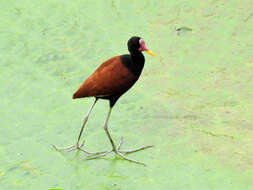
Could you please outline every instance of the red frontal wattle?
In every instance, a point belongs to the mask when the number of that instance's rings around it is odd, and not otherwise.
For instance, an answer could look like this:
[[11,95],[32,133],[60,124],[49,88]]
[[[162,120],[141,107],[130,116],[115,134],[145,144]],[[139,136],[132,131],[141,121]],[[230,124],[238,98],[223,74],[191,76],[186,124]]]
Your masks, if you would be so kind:
[[145,43],[143,39],[141,39],[139,40],[140,48],[137,50],[142,51],[148,51],[148,50],[145,45]]

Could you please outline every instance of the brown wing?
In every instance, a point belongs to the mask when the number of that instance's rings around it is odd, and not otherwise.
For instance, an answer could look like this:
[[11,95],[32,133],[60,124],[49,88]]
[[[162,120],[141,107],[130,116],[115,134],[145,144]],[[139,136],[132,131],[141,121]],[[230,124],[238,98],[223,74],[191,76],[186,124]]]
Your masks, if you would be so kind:
[[94,96],[95,97],[101,97],[113,95],[120,95],[127,91],[136,82],[138,78],[128,71],[128,69],[123,65],[121,61],[120,56],[117,56],[112,58],[101,64],[89,78],[87,78],[77,91],[74,93],[73,98],[77,98],[90,97]]

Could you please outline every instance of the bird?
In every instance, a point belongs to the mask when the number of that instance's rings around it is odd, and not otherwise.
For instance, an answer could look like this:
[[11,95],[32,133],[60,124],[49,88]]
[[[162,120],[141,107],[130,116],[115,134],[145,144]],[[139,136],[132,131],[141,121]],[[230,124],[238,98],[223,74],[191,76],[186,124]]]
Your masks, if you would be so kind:
[[[94,97],[95,99],[84,118],[83,124],[80,131],[76,144],[66,147],[58,147],[53,145],[56,150],[65,150],[69,151],[76,150],[80,150],[89,155],[89,159],[101,158],[112,152],[124,159],[135,163],[145,165],[144,163],[131,159],[125,156],[125,154],[131,153],[146,149],[154,146],[151,145],[142,147],[132,150],[121,150],[120,148],[123,142],[122,136],[118,145],[116,146],[108,129],[108,123],[111,113],[112,109],[119,98],[133,86],[139,78],[142,72],[144,65],[145,61],[145,57],[142,53],[143,51],[153,56],[155,54],[147,48],[142,37],[134,36],[129,39],[127,43],[128,49],[130,54],[126,54],[118,56],[115,56],[104,62],[91,74],[73,94],[73,99],[83,98]],[[89,152],[83,149],[84,141],[80,144],[80,139],[87,121],[92,110],[95,105],[99,99],[109,100],[109,109],[104,125],[104,129],[113,149],[108,151],[96,152]]]

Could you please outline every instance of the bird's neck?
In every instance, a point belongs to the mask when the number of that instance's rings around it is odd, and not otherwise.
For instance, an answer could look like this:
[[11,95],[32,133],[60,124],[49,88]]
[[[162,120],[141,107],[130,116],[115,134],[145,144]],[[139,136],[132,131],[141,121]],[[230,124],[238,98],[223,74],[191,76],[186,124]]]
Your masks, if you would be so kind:
[[142,68],[143,67],[145,60],[145,59],[142,53],[138,51],[139,52],[135,52],[131,53],[133,52],[130,53],[131,57],[134,62],[135,63],[141,66],[142,64]]
[[134,66],[138,76],[140,75],[144,66],[145,60],[145,59],[144,55],[140,52],[135,52],[137,53],[132,53],[130,54],[133,62],[134,63],[133,67]]

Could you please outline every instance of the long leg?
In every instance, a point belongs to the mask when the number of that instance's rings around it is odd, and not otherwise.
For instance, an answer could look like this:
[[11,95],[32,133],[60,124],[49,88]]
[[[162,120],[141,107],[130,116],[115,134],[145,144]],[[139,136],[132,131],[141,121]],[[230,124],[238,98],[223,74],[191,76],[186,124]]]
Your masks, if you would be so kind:
[[[145,164],[134,160],[132,159],[130,159],[123,155],[121,153],[118,149],[119,147],[120,149],[121,142],[122,144],[122,138],[120,143],[118,147],[117,149],[114,142],[115,141],[113,141],[111,136],[108,130],[108,122],[111,114],[112,108],[111,106],[110,106],[108,114],[104,125],[104,129],[109,139],[112,146],[112,150],[114,152],[122,158],[131,162],[138,163],[136,164],[141,164],[145,166]],[[111,151],[109,151],[104,154],[100,156],[94,157],[95,158],[99,158],[104,156],[111,152]],[[143,149],[145,149],[144,147]],[[134,151],[136,151],[135,149]]]
[[109,139],[113,149],[111,150],[116,151],[116,149],[114,141],[113,141],[111,136],[108,130],[108,122],[111,114],[112,108],[111,106],[110,106],[108,114],[104,125],[104,129]]
[[79,142],[84,128],[88,120],[88,118],[90,114],[98,99],[96,98],[95,100],[88,111],[84,119],[84,121],[81,129],[79,134],[78,139],[76,144],[78,145],[76,146],[79,146]]
[[[80,146],[79,143],[80,139],[84,128],[87,122],[88,118],[90,114],[98,99],[96,98],[95,100],[89,109],[86,115],[85,116],[84,121],[79,134],[78,139],[76,144],[71,146],[65,147],[57,147],[53,145],[55,149],[60,150],[66,150],[70,151],[72,150],[79,149],[84,145],[84,141]],[[96,154],[94,153],[90,153],[84,150],[81,150],[88,154]]]
[[[117,152],[117,147],[116,149],[115,145],[114,141],[113,141],[111,136],[108,130],[108,122],[111,114],[112,108],[111,106],[110,106],[108,114],[104,125],[104,129],[109,139],[112,146],[112,150],[110,150],[106,152],[104,152],[104,153],[94,157],[93,156],[87,159],[95,159],[104,157],[108,154],[112,152],[116,152],[115,153]],[[120,147],[120,146],[121,145],[117,146]]]

